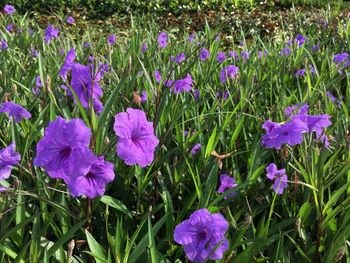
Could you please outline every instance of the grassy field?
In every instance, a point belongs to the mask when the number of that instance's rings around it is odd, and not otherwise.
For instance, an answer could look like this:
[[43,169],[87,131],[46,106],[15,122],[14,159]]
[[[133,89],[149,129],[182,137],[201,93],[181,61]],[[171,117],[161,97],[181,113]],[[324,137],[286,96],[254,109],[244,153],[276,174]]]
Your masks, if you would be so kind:
[[[237,23],[224,32],[208,24],[196,32],[162,27],[152,21],[132,16],[129,28],[121,29],[111,26],[101,27],[74,15],[71,24],[67,23],[68,13],[55,20],[41,21],[17,13],[0,15],[0,180],[0,262],[204,262],[214,260],[218,262],[350,262],[350,176],[349,133],[350,81],[349,70],[350,20],[346,17],[327,9],[320,18],[305,23],[302,14],[295,15],[296,24],[279,23],[279,28],[265,38],[255,30],[246,31]],[[20,109],[5,102],[13,102],[25,109]],[[279,171],[271,169],[273,162]]]

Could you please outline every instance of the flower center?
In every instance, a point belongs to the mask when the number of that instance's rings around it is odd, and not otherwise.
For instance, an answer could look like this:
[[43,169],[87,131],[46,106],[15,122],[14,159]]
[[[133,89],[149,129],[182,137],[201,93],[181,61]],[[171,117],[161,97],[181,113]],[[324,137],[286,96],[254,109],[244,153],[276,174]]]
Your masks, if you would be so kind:
[[72,150],[70,146],[67,147],[60,151],[60,157],[63,159],[65,159],[69,157],[71,153]]

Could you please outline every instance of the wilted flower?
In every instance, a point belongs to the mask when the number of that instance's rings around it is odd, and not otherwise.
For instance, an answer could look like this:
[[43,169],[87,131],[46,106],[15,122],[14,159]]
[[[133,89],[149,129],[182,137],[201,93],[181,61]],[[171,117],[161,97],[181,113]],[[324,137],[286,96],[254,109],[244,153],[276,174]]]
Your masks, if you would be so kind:
[[114,34],[112,34],[108,36],[108,44],[110,45],[114,45],[116,41],[116,35]]
[[14,6],[7,4],[6,4],[4,8],[5,9],[3,9],[6,14],[10,15],[14,14],[16,10]]
[[202,48],[200,52],[200,55],[199,56],[202,61],[204,61],[208,59],[210,55],[209,51],[205,48]]
[[226,57],[226,56],[225,52],[219,51],[221,52],[218,52],[216,60],[219,62],[217,63],[221,63],[225,61]]
[[[218,190],[218,193],[223,193],[230,189],[231,189],[237,186],[235,179],[231,177],[226,174],[221,174],[220,177],[220,186]],[[231,197],[236,193],[234,192],[224,197],[224,199],[226,199]]]
[[235,79],[238,75],[239,68],[233,65],[230,65],[221,70],[220,74],[220,78],[219,76],[221,82],[224,83],[227,81],[227,78]]
[[63,179],[68,183],[74,177],[86,175],[90,169],[95,157],[89,149],[90,138],[91,134],[90,129],[86,127],[83,121],[79,119],[73,119],[68,121],[58,116],[55,121],[50,122],[48,127],[45,130],[45,136],[41,138],[37,145],[37,154],[34,160],[34,166],[43,167],[49,175],[49,177]]
[[160,34],[159,32],[158,39],[158,43],[159,47],[164,48],[166,47],[168,43],[167,44],[168,36],[165,32],[161,32]]
[[268,175],[266,175],[268,179],[274,181],[274,183],[273,188],[277,195],[278,194],[283,194],[284,189],[287,188],[288,185],[287,184],[288,178],[285,172],[285,169],[283,169],[277,170],[277,166],[273,163],[270,163],[266,168],[267,174]]
[[133,165],[137,164],[143,167],[145,167],[153,162],[155,149],[160,142],[154,134],[153,122],[147,122],[146,115],[143,111],[137,109],[127,108],[127,111],[116,114],[114,126],[114,130],[118,138],[117,151],[118,156],[128,165]]
[[48,26],[45,32],[45,36],[44,37],[45,43],[49,44],[51,40],[59,37],[58,36],[58,35],[60,31],[52,26],[51,24],[48,24]]
[[8,146],[7,147],[0,150],[0,180],[7,179],[10,175],[12,170],[12,166],[18,165],[19,160],[20,162],[21,157],[19,153],[15,152],[15,144],[13,143]]
[[67,23],[71,25],[74,24],[75,20],[72,16],[69,16],[66,21]]
[[0,109],[1,114],[2,113],[7,113],[10,119],[10,117],[12,117],[16,123],[20,122],[23,118],[28,119],[32,116],[31,115],[26,109],[19,105],[15,103],[11,102],[0,103],[1,108]]
[[188,219],[177,225],[174,231],[174,240],[183,246],[186,255],[191,262],[202,263],[210,259],[213,260],[220,260],[223,256],[224,252],[228,249],[228,242],[225,236],[229,226],[225,218],[219,213],[211,214],[207,209],[203,208],[202,209],[195,211]]
[[76,59],[76,54],[74,48],[71,48],[68,52],[66,56],[65,61],[60,70],[58,74],[58,76],[62,77],[63,80],[67,80],[67,76],[69,69],[70,71],[74,63],[75,57]]
[[103,156],[99,157],[99,158],[95,157],[87,173],[76,176],[67,177],[65,180],[69,189],[70,193],[75,197],[81,196],[83,195],[89,198],[94,198],[98,196],[102,196],[104,194],[106,186],[109,182],[113,181],[115,176],[114,171],[114,164],[105,161]]
[[199,151],[201,150],[201,144],[197,143],[198,144],[195,144],[193,148],[191,150],[191,154],[194,155]]

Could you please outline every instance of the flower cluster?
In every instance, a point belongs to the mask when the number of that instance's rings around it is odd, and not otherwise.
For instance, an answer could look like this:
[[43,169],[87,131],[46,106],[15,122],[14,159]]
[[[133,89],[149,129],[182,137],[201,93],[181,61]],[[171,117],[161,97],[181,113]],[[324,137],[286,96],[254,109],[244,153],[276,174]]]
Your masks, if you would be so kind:
[[51,178],[60,179],[64,180],[73,196],[78,196],[83,195],[92,198],[103,194],[105,190],[105,185],[114,179],[113,164],[105,161],[103,157],[96,157],[89,148],[91,132],[80,119],[73,119],[68,121],[58,116],[54,121],[50,122],[49,126],[45,130],[45,136],[37,143],[37,154],[34,160],[34,165],[40,167],[44,168]]
[[[324,133],[324,129],[331,125],[330,116],[326,114],[314,115],[308,115],[307,113],[308,105],[297,105],[295,106],[289,107],[285,110],[285,114],[291,117],[291,120],[282,124],[273,122],[268,119],[262,126],[266,133],[262,138],[262,142],[263,146],[267,148],[271,148],[280,149],[282,145],[287,144],[291,146],[297,145],[302,143],[303,139],[303,133],[309,133],[316,132],[316,139],[322,141],[327,148],[329,145],[328,137]],[[296,114],[292,113],[297,110]]]

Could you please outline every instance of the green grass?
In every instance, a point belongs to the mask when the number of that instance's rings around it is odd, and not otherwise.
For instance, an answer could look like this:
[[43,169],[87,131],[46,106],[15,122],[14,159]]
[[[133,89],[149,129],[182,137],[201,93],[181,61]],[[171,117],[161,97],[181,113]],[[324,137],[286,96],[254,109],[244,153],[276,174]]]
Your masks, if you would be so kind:
[[[0,97],[2,102],[8,100],[18,103],[31,112],[32,118],[17,124],[12,123],[4,114],[0,114],[0,149],[15,141],[22,158],[20,166],[14,168],[11,177],[4,184],[12,189],[0,194],[0,262],[88,262],[92,257],[97,262],[186,262],[184,251],[173,239],[174,228],[194,211],[203,207],[222,214],[229,223],[229,248],[221,262],[333,262],[339,258],[344,262],[350,262],[349,245],[350,225],[350,178],[349,137],[350,77],[347,69],[340,75],[332,61],[334,54],[347,51],[350,46],[350,25],[348,20],[341,21],[334,27],[325,29],[318,23],[302,25],[302,15],[296,14],[300,30],[309,40],[302,48],[293,47],[291,57],[281,57],[280,52],[288,38],[295,37],[286,24],[282,26],[286,35],[268,39],[252,34],[248,42],[243,37],[244,33],[233,27],[231,34],[223,35],[219,41],[214,40],[219,30],[207,27],[197,34],[195,43],[188,43],[188,33],[169,29],[170,43],[166,49],[159,49],[157,45],[158,26],[152,22],[134,19],[129,30],[110,29],[117,34],[117,43],[112,48],[107,45],[107,32],[100,32],[97,25],[83,29],[56,24],[62,29],[59,38],[46,45],[43,40],[43,30],[26,16],[0,17],[0,38],[8,42],[9,48],[0,52]],[[72,198],[62,180],[50,179],[45,171],[33,165],[37,143],[43,136],[45,127],[59,115],[67,119],[82,118],[93,133],[95,153],[104,155],[107,160],[114,163],[116,178],[108,187],[103,197],[92,200],[90,218],[86,212],[87,198]],[[333,123],[327,130],[331,143],[330,149],[325,149],[310,136],[306,136],[302,145],[284,148],[280,151],[261,147],[262,125],[267,119],[277,122],[286,121],[283,112],[286,107],[301,102],[309,103],[311,114],[328,113]],[[72,46],[76,49],[78,62],[86,65],[89,54],[93,54],[96,59],[111,66],[110,72],[105,75],[102,82],[104,111],[98,116],[76,105],[60,87],[62,81],[57,75],[65,57],[59,54],[61,47],[67,52]],[[154,124],[156,134],[160,141],[153,164],[143,169],[137,166],[127,166],[116,155],[116,138],[113,128],[115,114],[125,111],[127,107],[141,108]],[[180,79],[190,72],[194,80],[194,87],[200,90],[200,100],[195,103],[192,92],[173,95],[168,89],[156,83],[153,73],[156,69],[162,71],[163,78]],[[283,195],[276,195],[271,188],[271,181],[267,180],[265,167],[274,161],[280,169],[285,167],[290,183]],[[239,193],[226,201],[217,191],[221,171],[233,176],[239,185],[233,190]],[[228,60],[219,65],[215,58],[218,50],[235,50],[239,52],[244,49],[250,51],[250,58],[245,62]],[[220,70],[229,63],[240,67],[239,78],[222,85],[219,79]],[[148,101],[139,105],[132,103],[134,90],[148,92]],[[308,69],[305,78],[295,78],[294,73],[311,64],[317,69],[314,76]],[[45,85],[38,97],[31,90],[38,74]],[[170,61],[170,57],[185,51],[187,60],[179,66]],[[208,48],[211,54],[209,61],[203,62],[197,57],[202,46]],[[9,22],[24,29],[22,34],[9,33],[4,29]],[[326,95],[326,91],[330,91],[341,100],[341,106],[334,105]],[[211,153],[214,149],[219,154],[232,153],[222,160],[222,167]],[[227,90],[230,95],[226,101],[218,100],[215,92]],[[196,142],[202,144],[202,150],[195,156],[190,155],[190,150]],[[267,58],[257,59],[258,50],[268,50]],[[40,51],[40,56],[34,59],[30,53],[31,46]],[[148,51],[143,56],[140,52],[143,41],[148,43]],[[321,49],[317,52],[311,52],[311,47],[319,42]],[[83,45],[85,41],[95,44],[87,49]],[[32,36],[28,32],[29,25],[35,30]],[[238,40],[244,43],[243,47],[236,46]],[[184,130],[189,131],[190,136],[184,136]]]

